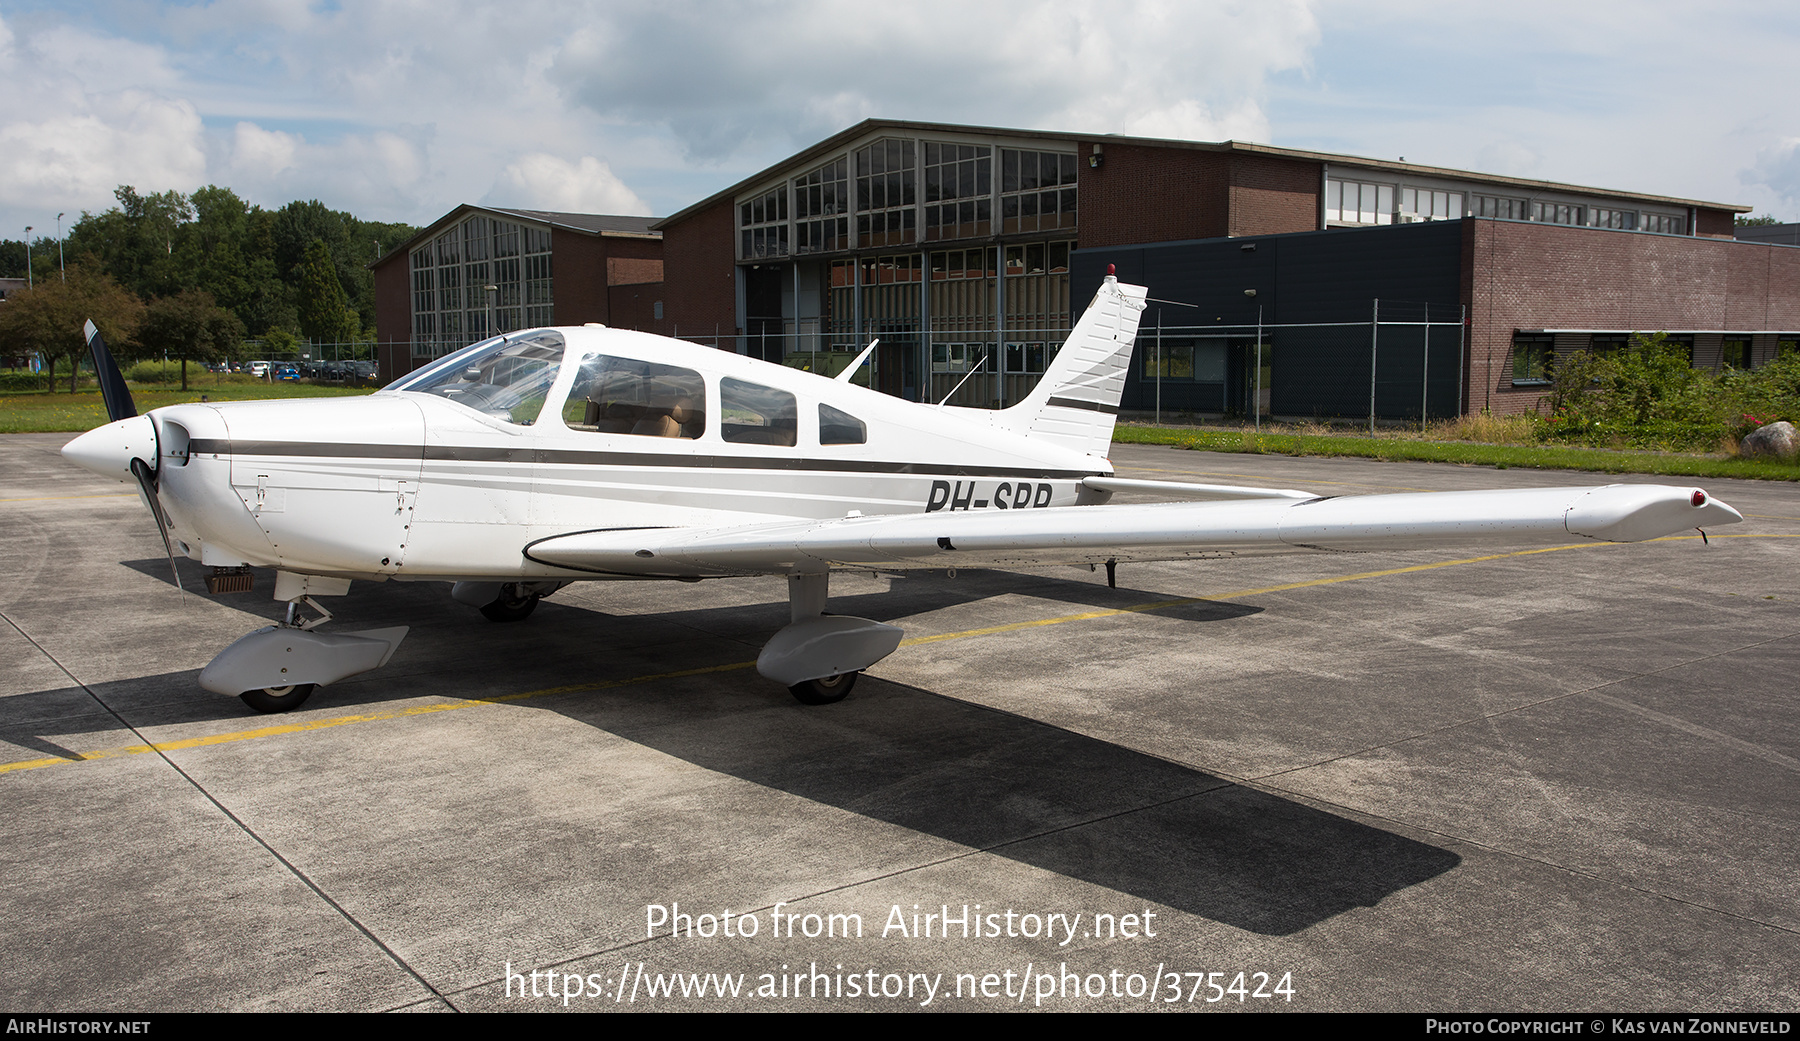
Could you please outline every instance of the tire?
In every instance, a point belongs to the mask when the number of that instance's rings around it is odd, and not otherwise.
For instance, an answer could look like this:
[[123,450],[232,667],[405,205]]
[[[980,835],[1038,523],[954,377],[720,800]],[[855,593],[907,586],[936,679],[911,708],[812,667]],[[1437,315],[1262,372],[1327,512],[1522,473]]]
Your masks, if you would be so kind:
[[860,673],[850,672],[803,682],[790,687],[790,693],[800,702],[807,705],[820,705],[831,704],[842,700],[850,693]]
[[499,598],[479,609],[489,621],[500,623],[522,621],[532,614],[541,598],[534,595],[528,595],[521,598],[511,597],[504,588]]
[[307,683],[245,691],[240,696],[244,703],[256,711],[266,713],[277,713],[289,711],[304,703],[316,688],[315,684]]

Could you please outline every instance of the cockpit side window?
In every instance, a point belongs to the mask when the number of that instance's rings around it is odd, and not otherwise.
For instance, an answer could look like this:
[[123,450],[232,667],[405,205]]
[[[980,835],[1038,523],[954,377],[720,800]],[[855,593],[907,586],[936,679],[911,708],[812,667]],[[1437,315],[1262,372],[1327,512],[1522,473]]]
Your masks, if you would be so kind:
[[721,382],[721,432],[726,442],[794,447],[797,443],[797,403],[794,395],[786,391],[725,377]]
[[553,331],[541,330],[491,340],[465,349],[388,389],[435,395],[476,410],[489,417],[520,426],[530,426],[538,420],[549,391],[559,371],[564,348],[563,336]]
[[851,415],[830,405],[821,403],[819,407],[820,445],[844,445],[865,444],[867,440],[866,427],[862,421]]
[[698,372],[686,368],[595,354],[584,359],[564,405],[563,422],[573,431],[691,439],[698,439],[705,431],[706,399],[704,381]]

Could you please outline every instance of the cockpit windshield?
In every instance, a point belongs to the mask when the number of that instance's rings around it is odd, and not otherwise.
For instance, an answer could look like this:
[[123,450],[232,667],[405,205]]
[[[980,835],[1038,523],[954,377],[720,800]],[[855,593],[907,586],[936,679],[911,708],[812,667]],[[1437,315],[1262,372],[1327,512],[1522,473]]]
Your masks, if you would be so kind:
[[472,344],[392,386],[388,390],[432,394],[450,400],[502,421],[526,427],[536,422],[560,368],[565,342],[559,333],[549,330],[535,330]]

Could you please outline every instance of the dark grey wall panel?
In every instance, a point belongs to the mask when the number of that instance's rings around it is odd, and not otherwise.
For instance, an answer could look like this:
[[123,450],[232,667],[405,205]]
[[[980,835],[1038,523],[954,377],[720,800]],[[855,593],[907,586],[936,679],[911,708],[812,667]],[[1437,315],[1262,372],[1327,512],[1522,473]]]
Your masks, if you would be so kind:
[[[1376,411],[1384,419],[1418,418],[1428,376],[1430,416],[1454,416],[1460,404],[1459,309],[1462,222],[1446,221],[1392,227],[1155,244],[1077,251],[1072,257],[1072,298],[1083,309],[1103,278],[1107,263],[1116,264],[1121,280],[1146,285],[1152,300],[1140,326],[1140,354],[1160,319],[1166,330],[1235,335],[1233,362],[1226,387],[1164,379],[1161,389],[1162,408],[1171,411],[1238,410],[1248,399],[1249,353],[1260,304],[1265,324],[1344,323],[1333,327],[1270,329],[1264,339],[1273,345],[1271,412],[1282,415],[1367,416],[1369,406],[1372,302],[1382,300],[1375,355]],[[1143,378],[1144,364],[1136,358],[1128,378],[1123,405],[1127,409],[1153,409],[1157,388]],[[1425,320],[1433,320],[1428,353],[1424,327],[1385,324]]]

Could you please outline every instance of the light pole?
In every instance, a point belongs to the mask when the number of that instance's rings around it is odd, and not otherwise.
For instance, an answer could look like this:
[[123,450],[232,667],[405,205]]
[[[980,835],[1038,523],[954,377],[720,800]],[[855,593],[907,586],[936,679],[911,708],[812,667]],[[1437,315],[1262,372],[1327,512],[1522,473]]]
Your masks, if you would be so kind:
[[487,311],[486,326],[484,338],[495,336],[493,315],[498,286],[494,284],[487,284],[482,287],[487,297]]
[[30,234],[33,229],[31,225],[24,228],[25,234],[25,242],[27,250],[27,262],[28,288],[32,288],[34,284],[32,280],[30,242]]
[[65,213],[60,211],[57,217],[57,233],[59,257],[59,276],[61,281],[66,282],[66,268],[64,260],[63,238],[60,228],[60,223]]

